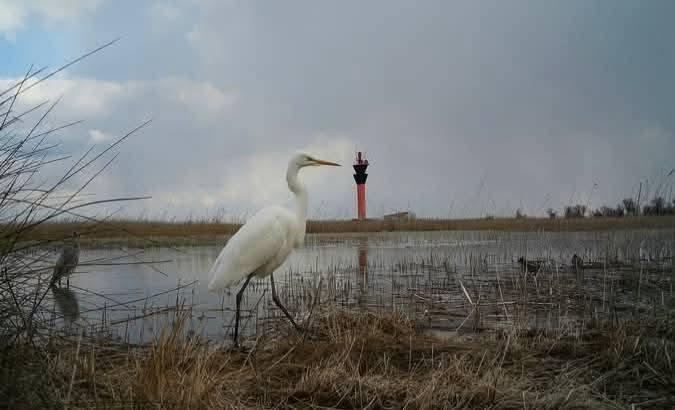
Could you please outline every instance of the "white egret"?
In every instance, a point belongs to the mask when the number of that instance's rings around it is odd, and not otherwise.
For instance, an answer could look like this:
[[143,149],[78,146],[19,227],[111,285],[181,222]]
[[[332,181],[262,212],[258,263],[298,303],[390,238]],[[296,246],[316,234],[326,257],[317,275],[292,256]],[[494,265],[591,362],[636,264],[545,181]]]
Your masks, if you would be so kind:
[[209,291],[218,291],[237,284],[244,279],[244,282],[236,296],[236,311],[235,315],[234,344],[238,346],[238,330],[240,315],[240,305],[243,294],[252,277],[262,278],[269,275],[273,300],[297,330],[299,328],[287,310],[281,303],[276,292],[273,276],[273,272],[287,259],[293,248],[302,245],[305,236],[308,202],[307,188],[298,180],[298,172],[302,167],[324,165],[339,166],[339,164],[314,158],[306,154],[302,153],[295,156],[289,161],[286,177],[289,189],[295,194],[297,201],[297,208],[295,213],[281,206],[271,206],[261,209],[240,228],[229,240],[218,256],[210,271]]

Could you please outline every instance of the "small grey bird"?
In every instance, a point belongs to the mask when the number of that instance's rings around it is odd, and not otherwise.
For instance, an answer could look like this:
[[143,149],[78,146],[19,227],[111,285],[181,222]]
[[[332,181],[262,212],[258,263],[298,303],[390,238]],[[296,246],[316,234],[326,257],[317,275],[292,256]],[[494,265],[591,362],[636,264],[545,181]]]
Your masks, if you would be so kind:
[[544,266],[545,262],[544,260],[528,260],[521,256],[518,260],[518,262],[521,266],[523,273],[531,273],[535,275],[540,271],[541,271]]
[[572,258],[572,267],[575,272],[578,273],[582,272],[584,267],[584,262],[582,258],[580,257],[575,253]]
[[69,287],[69,275],[73,273],[79,261],[80,250],[79,243],[79,232],[73,232],[72,238],[64,244],[60,255],[54,267],[52,282],[52,286],[58,281],[61,286],[61,280],[65,275],[67,282],[67,287]]

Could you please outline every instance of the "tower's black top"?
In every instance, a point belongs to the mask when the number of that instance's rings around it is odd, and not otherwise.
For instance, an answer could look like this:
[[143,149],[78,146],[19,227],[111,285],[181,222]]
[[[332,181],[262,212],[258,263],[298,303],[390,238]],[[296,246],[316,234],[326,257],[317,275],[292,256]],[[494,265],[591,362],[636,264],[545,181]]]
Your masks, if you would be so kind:
[[353,175],[354,177],[355,182],[360,185],[361,184],[365,184],[368,174],[362,173],[357,173]]
[[353,167],[356,173],[354,175],[355,182],[358,184],[365,184],[368,174],[366,174],[366,170],[369,164],[367,159],[363,158],[361,152],[358,152],[355,163],[354,163]]

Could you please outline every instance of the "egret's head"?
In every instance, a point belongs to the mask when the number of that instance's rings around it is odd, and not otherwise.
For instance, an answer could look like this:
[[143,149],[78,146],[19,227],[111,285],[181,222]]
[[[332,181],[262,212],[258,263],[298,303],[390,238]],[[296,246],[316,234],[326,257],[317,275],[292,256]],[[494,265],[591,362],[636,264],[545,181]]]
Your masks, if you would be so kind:
[[300,153],[294,157],[291,161],[293,163],[299,168],[310,166],[328,165],[331,166],[340,166],[340,164],[315,158],[309,155],[304,153]]

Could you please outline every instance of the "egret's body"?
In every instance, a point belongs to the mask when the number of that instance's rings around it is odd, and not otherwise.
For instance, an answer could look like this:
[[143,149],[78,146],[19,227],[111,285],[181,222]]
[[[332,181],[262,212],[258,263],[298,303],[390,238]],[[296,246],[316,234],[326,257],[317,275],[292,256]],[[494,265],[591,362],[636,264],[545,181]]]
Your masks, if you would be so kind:
[[298,221],[296,216],[288,210],[280,206],[270,206],[260,210],[230,239],[217,258],[211,270],[211,281],[209,285],[209,290],[216,291],[238,284],[241,280],[252,274],[257,277],[266,277],[282,264],[290,254],[294,246],[300,246],[304,240],[305,224]]
[[339,165],[334,163],[315,159],[305,154],[298,154],[289,161],[287,173],[288,188],[295,194],[297,201],[297,210],[293,212],[281,206],[270,206],[262,209],[249,219],[227,243],[212,266],[210,273],[209,291],[218,291],[245,281],[237,295],[234,338],[235,346],[238,342],[238,329],[241,299],[244,291],[252,277],[270,277],[273,300],[297,329],[296,323],[277,297],[272,273],[287,259],[293,248],[301,245],[304,241],[308,201],[307,192],[304,186],[298,179],[298,172],[303,167],[317,165]]

